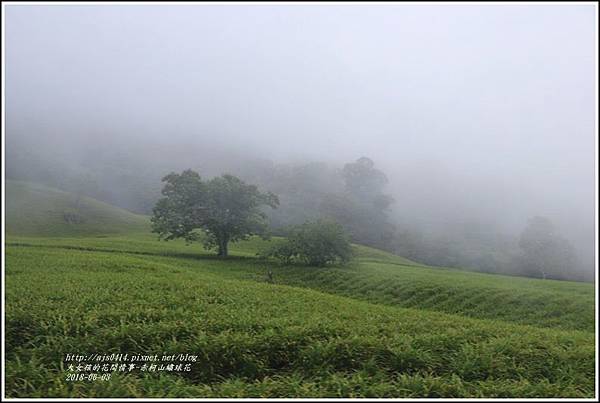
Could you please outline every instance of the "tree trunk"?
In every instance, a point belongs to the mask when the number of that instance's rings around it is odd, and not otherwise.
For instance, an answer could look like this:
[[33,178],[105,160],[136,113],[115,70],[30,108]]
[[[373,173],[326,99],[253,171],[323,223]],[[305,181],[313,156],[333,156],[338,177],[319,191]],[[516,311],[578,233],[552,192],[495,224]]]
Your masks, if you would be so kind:
[[224,238],[219,240],[218,256],[223,257],[227,257],[228,255],[228,238],[226,237]]

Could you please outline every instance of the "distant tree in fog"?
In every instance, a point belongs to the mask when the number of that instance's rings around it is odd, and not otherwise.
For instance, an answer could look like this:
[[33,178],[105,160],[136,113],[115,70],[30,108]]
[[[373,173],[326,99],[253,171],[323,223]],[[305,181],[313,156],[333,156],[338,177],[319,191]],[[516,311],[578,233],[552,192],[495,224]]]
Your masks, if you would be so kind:
[[[354,162],[345,164],[342,173],[346,189],[349,193],[356,197],[372,201],[376,198],[380,197],[384,187],[388,182],[386,175],[381,171],[375,168],[374,162],[370,159],[366,157],[362,157]],[[380,207],[386,208],[391,204],[392,200],[390,196],[385,201],[381,200],[378,201]]]
[[563,279],[568,272],[572,272],[578,263],[574,249],[570,242],[558,234],[552,222],[546,218],[537,216],[530,219],[519,240],[519,246],[522,253],[520,261],[526,274],[535,275],[544,278],[550,277],[558,279]]
[[345,191],[337,194],[331,193],[323,197],[320,206],[320,210],[323,216],[332,218],[346,228],[355,242],[386,249],[390,249],[393,240],[395,229],[394,225],[390,223],[388,216],[389,209],[394,200],[391,196],[383,193],[385,187],[388,182],[386,175],[381,171],[375,168],[375,163],[367,157],[362,157],[354,162],[345,164],[341,173]]

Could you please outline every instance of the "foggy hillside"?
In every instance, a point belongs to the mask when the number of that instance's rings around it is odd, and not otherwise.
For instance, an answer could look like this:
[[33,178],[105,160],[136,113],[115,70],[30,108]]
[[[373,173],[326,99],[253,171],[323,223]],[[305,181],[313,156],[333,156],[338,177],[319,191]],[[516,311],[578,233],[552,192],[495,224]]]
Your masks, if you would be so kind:
[[[284,203],[271,215],[276,229],[317,213],[325,215],[333,197],[344,194],[342,169],[365,155],[389,180],[380,192],[395,199],[378,217],[378,234],[362,234],[358,240],[431,264],[505,272],[518,248],[518,238],[532,216],[547,217],[574,247],[579,260],[576,279],[593,280],[595,203],[596,25],[596,10],[589,5],[501,6],[386,5],[382,6],[181,6],[112,7],[96,6],[10,6],[6,23],[6,178],[38,182],[65,190],[82,193],[139,213],[149,214],[160,193],[162,176],[191,167],[207,178],[227,171],[282,195]],[[291,183],[297,184],[305,199],[291,206]],[[394,235],[384,240],[388,224]]]

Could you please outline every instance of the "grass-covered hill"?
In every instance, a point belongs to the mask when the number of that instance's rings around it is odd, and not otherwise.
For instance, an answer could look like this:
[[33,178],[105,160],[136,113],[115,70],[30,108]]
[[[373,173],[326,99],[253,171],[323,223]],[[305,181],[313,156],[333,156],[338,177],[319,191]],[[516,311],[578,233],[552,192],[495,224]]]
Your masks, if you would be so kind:
[[61,236],[84,236],[94,234],[109,234],[136,231],[143,231],[149,228],[147,218],[110,205],[91,198],[46,187],[42,185],[26,182],[8,180],[5,185],[6,193],[6,230],[9,235]]
[[[81,235],[49,214],[27,222],[19,232],[19,218],[11,217],[6,248],[6,394],[11,397],[162,397],[594,397],[594,289],[592,284],[501,276],[422,266],[398,256],[356,245],[356,260],[347,266],[320,268],[281,266],[275,262],[257,259],[256,253],[269,245],[258,238],[232,246],[233,257],[222,260],[202,250],[199,244],[188,246],[181,242],[158,242],[147,230],[146,218],[139,216],[128,232],[124,223],[119,231],[109,231],[111,224],[123,222],[110,214],[96,217],[106,221]],[[195,354],[199,358],[190,371],[175,375],[164,372],[114,373],[108,381],[66,381],[66,364],[60,361],[65,353],[91,354],[115,352],[146,354]],[[43,200],[56,200],[56,190],[42,193],[25,205],[48,209]],[[266,270],[274,271],[274,283],[267,282]],[[121,209],[103,209],[127,216]],[[62,227],[60,231],[49,230],[55,225]],[[32,228],[47,229],[37,234]]]

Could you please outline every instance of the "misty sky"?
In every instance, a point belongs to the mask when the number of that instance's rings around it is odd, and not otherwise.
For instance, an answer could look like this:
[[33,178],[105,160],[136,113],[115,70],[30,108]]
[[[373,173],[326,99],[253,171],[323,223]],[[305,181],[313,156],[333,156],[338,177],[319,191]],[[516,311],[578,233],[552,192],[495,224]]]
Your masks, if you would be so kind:
[[279,162],[308,159],[344,163],[366,154],[387,172],[397,199],[405,196],[405,205],[424,206],[444,203],[451,215],[454,208],[520,212],[502,217],[523,223],[522,218],[536,212],[557,216],[562,222],[593,229],[596,87],[597,9],[592,5],[328,5],[313,5],[57,6],[6,6],[6,99],[7,135],[37,136],[42,141],[83,143],[98,138],[181,144],[211,143],[243,150]]

